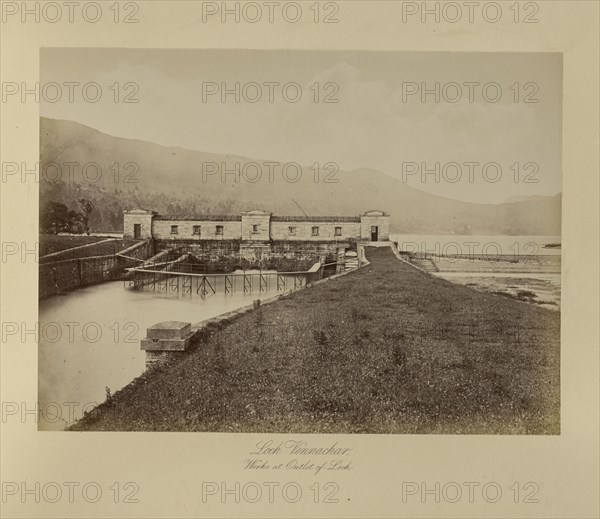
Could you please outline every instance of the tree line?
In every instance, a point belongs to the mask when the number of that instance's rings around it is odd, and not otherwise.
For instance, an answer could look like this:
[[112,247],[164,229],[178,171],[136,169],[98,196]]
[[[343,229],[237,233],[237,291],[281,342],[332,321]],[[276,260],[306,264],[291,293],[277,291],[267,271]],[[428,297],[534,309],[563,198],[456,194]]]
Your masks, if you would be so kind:
[[40,232],[47,234],[69,233],[89,235],[91,231],[89,222],[94,206],[91,201],[85,198],[77,199],[79,211],[70,209],[64,204],[53,201],[49,201],[44,204],[40,212]]

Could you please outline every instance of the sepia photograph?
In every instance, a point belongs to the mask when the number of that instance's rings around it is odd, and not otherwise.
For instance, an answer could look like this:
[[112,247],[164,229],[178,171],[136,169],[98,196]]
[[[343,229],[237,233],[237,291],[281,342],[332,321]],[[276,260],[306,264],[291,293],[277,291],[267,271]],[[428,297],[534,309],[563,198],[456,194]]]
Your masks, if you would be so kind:
[[398,0],[0,0],[0,329],[0,518],[263,519],[598,519],[600,515],[600,95],[600,3],[583,0],[530,1]]
[[[37,428],[56,431],[171,431],[184,432],[553,435],[561,434],[560,336],[561,302],[562,110],[563,59],[561,53],[89,48],[40,48],[39,301],[38,398],[42,414]],[[54,407],[56,402],[78,402],[67,410]]]

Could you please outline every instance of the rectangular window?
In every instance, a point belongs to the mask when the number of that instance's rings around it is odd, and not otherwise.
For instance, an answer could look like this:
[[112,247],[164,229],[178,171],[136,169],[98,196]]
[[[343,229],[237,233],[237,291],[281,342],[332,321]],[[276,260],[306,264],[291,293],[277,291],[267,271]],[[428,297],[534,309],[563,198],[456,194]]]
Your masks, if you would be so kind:
[[259,225],[257,224],[253,224],[252,228],[252,232],[255,233],[259,233]]
[[193,228],[193,235],[200,236],[201,232],[201,226],[199,225],[194,225]]
[[216,235],[223,235],[223,229],[224,229],[222,225],[217,225],[216,228]]
[[335,236],[342,236],[342,227],[335,227]]
[[290,226],[289,229],[289,234],[292,235],[296,235],[296,227],[292,226]]
[[312,236],[318,236],[319,234],[319,227],[317,226],[313,226],[312,229]]
[[178,234],[178,225],[172,225],[171,228],[171,234]]

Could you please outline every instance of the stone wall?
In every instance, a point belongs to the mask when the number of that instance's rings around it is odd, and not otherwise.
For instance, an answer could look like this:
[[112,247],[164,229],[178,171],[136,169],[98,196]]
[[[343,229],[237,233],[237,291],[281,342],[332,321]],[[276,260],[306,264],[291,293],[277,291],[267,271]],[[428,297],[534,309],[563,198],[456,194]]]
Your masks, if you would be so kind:
[[65,260],[57,262],[44,264],[39,264],[39,297],[42,298],[62,292],[88,285],[114,279],[117,279],[117,269],[118,259],[113,255],[69,260]]
[[270,222],[271,214],[266,212],[258,211],[252,211],[248,212],[242,213],[241,231],[241,237],[243,240],[260,241],[268,241],[271,235],[270,226]]
[[98,256],[39,264],[39,299],[59,293],[85,286],[123,278],[125,268],[137,266],[141,263],[132,258],[144,259],[152,255],[154,248],[153,242],[149,240],[133,246],[116,255]]
[[389,240],[389,215],[381,211],[370,211],[361,215],[360,232],[360,237],[365,240],[371,240],[371,227],[375,225],[378,229],[378,241],[385,241]]
[[338,248],[350,248],[349,242],[310,241],[300,242],[285,241],[243,242],[239,240],[219,241],[204,241],[182,240],[175,242],[168,240],[157,240],[155,244],[156,250],[177,249],[181,254],[190,253],[199,261],[205,264],[207,273],[220,272],[230,272],[238,268],[245,269],[255,268],[268,269],[274,269],[285,272],[306,270],[318,261],[329,263],[337,260]]
[[[315,241],[317,242],[325,240],[338,241],[345,241],[349,239],[357,239],[360,235],[360,221],[348,222],[340,221],[336,222],[328,221],[313,221],[275,220],[271,222],[271,235],[274,240],[299,241]],[[341,229],[341,234],[337,236],[335,235],[336,227]],[[318,228],[318,234],[313,236],[313,227]],[[290,227],[294,229],[290,233]]]
[[182,253],[190,253],[201,259],[216,261],[226,259],[231,256],[239,256],[241,240],[206,240],[180,239],[176,241],[169,239],[156,239],[155,244],[156,252],[168,249],[176,249]]
[[[242,221],[184,220],[163,218],[154,220],[152,226],[152,233],[155,238],[161,240],[178,240],[201,241],[232,240],[265,241],[271,240],[302,241],[342,241],[359,238],[361,231],[361,222],[313,220],[309,221],[285,220],[287,221],[270,220],[268,215],[244,215]],[[216,229],[217,224],[223,227],[223,234],[217,236]],[[200,234],[194,234],[195,226],[200,226]],[[172,233],[172,226],[177,226],[177,234]],[[318,234],[313,235],[313,228],[318,228]],[[342,233],[336,236],[336,227]],[[294,227],[294,233],[290,233],[290,227]]]
[[156,253],[154,240],[145,240],[147,241],[137,243],[118,253],[115,255],[125,257],[125,261],[123,262],[126,267],[139,265],[142,262],[128,261],[127,258],[136,258],[141,260],[145,260]]
[[350,248],[350,242],[307,241],[303,242],[273,241],[271,248],[271,254],[276,257],[281,257],[289,259],[307,259],[316,258],[316,260],[321,259],[326,262],[334,262],[337,260],[338,248]]
[[204,265],[205,273],[227,273],[231,272],[237,268],[251,268],[247,263],[242,264],[240,257],[240,248],[241,240],[177,240],[176,242],[172,240],[155,240],[156,251],[167,250],[176,250],[181,254],[191,254],[194,258],[189,261],[197,261]]
[[[153,221],[152,232],[154,238],[160,240],[178,240],[201,241],[232,240],[240,240],[242,236],[242,230],[241,221],[229,221],[197,220],[193,219],[185,220],[160,218]],[[194,234],[194,227],[200,226],[200,234]],[[177,226],[177,234],[172,233],[172,226]],[[222,234],[217,234],[217,226],[222,227]]]
[[389,215],[379,210],[369,211],[358,216],[274,216],[270,213],[262,211],[250,211],[235,215],[206,215],[202,216],[184,215],[160,216],[151,211],[135,210],[124,212],[124,237],[131,237],[135,236],[135,226],[138,225],[142,238],[150,236],[160,240],[183,240],[204,241],[223,240],[266,241],[270,240],[307,241],[344,241],[352,239],[371,240],[371,227],[376,225],[378,232],[378,241],[387,241],[389,237]]
[[[156,213],[152,211],[140,210],[124,211],[124,226],[123,237],[126,238],[147,239],[152,238],[152,227],[153,219]],[[140,237],[135,237],[135,225],[140,225]]]

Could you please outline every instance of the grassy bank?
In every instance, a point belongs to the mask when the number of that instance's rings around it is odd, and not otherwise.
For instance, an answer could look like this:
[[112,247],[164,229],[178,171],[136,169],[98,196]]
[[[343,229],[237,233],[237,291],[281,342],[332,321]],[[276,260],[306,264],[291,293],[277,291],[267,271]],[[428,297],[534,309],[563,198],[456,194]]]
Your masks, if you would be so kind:
[[391,433],[458,433],[559,434],[559,313],[491,294],[482,293],[427,275],[396,259],[389,249],[366,249],[371,265],[335,280],[294,293],[277,302],[250,313],[206,337],[194,352],[171,364],[146,373],[76,424],[73,430],[170,430],[183,431]]

